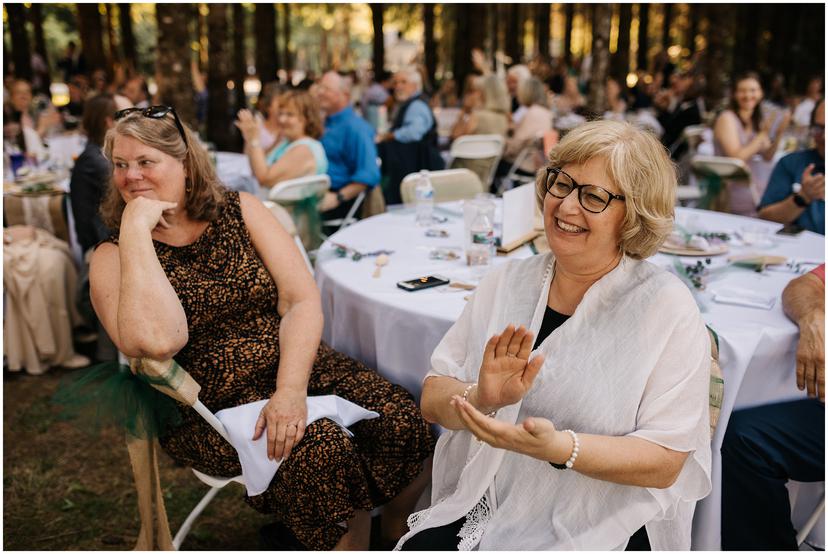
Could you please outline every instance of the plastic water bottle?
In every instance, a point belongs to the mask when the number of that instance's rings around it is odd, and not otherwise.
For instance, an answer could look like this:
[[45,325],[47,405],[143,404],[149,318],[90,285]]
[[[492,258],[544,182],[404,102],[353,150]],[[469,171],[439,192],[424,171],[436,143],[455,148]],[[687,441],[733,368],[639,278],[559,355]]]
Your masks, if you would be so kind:
[[416,223],[421,226],[430,226],[433,222],[434,198],[434,190],[427,170],[422,170],[419,175],[419,179],[415,188],[416,208]]
[[494,243],[493,210],[482,203],[478,208],[477,213],[471,225],[470,232],[470,244],[467,253],[467,264],[470,266],[480,266],[489,264],[493,255]]

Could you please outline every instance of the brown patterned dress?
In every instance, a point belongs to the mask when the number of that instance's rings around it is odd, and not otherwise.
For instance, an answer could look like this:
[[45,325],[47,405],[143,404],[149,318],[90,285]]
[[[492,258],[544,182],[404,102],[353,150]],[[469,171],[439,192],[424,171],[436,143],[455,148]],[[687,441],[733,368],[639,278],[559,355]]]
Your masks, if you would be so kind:
[[[346,531],[339,523],[348,520],[356,510],[371,510],[393,498],[419,474],[423,462],[434,450],[434,438],[409,393],[358,362],[322,344],[318,350],[308,385],[308,396],[334,394],[379,413],[381,417],[352,425],[353,439],[346,436],[338,426],[326,418],[312,423],[263,494],[244,499],[259,512],[272,513],[311,550],[330,550]],[[280,352],[279,337],[280,317],[277,312],[278,292],[271,277],[255,251],[242,217],[238,193],[227,191],[222,213],[190,246],[174,247],[155,241],[157,257],[183,305],[189,326],[189,342],[174,358],[201,386],[200,400],[213,412],[270,397],[274,393]],[[161,440],[161,446],[175,460],[212,476],[236,476],[242,472],[235,449],[191,409],[182,407],[183,425]]]

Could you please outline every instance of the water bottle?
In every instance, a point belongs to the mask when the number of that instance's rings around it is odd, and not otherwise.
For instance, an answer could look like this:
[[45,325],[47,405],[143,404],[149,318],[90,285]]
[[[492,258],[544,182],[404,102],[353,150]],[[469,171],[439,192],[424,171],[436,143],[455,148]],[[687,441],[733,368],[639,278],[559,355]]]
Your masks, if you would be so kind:
[[417,184],[415,188],[416,208],[416,223],[420,226],[430,226],[433,222],[434,196],[434,190],[427,170],[420,171]]
[[470,229],[470,235],[469,248],[467,252],[467,264],[470,266],[484,266],[489,264],[493,256],[494,244],[493,210],[487,205],[481,202],[478,208]]

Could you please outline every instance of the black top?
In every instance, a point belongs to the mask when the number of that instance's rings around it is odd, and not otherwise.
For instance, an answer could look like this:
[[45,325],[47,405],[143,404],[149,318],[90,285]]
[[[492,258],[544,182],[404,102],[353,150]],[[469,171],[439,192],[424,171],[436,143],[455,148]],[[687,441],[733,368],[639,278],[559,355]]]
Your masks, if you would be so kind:
[[103,223],[98,211],[110,179],[111,171],[111,164],[104,156],[100,147],[89,140],[84,150],[76,161],[72,172],[70,184],[70,196],[77,238],[83,252],[84,252],[109,236],[110,232]]
[[565,315],[558,312],[547,306],[537,338],[533,348],[536,349],[552,332],[569,319],[570,315]]

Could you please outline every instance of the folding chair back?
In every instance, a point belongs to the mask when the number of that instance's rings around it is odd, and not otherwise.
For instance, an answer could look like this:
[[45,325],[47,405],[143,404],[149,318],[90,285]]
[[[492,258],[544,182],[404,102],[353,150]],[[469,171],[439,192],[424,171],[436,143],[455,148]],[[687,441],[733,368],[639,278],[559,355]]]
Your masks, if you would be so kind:
[[[445,202],[464,199],[471,199],[477,194],[484,191],[484,187],[479,178],[475,173],[467,169],[448,169],[428,172],[434,191],[434,202]],[[401,183],[401,195],[404,204],[413,204],[416,200],[415,190],[420,172],[408,174]]]
[[285,229],[292,237],[304,259],[312,275],[314,272],[313,267],[306,250],[299,235],[297,228],[289,212],[279,204],[265,199],[263,203],[271,212]]
[[480,165],[478,175],[483,184],[489,187],[492,182],[503,152],[505,143],[504,138],[496,133],[488,135],[467,135],[459,137],[452,142],[450,150],[450,156],[453,164],[455,160],[485,160],[487,164],[475,164]]

